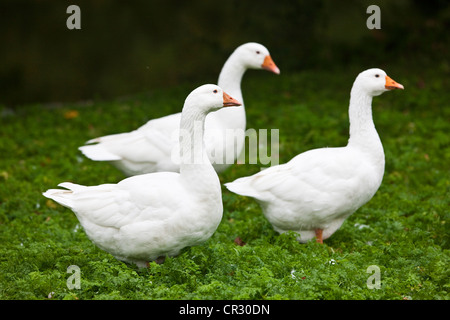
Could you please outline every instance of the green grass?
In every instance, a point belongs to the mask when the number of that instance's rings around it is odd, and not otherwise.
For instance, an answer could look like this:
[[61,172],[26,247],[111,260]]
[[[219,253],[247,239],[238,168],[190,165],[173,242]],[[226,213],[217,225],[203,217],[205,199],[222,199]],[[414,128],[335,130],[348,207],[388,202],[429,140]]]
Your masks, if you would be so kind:
[[[335,234],[322,245],[314,243],[298,244],[294,234],[277,234],[263,216],[259,207],[252,199],[238,196],[223,189],[224,214],[222,222],[213,237],[203,245],[184,249],[178,257],[168,258],[162,266],[152,263],[148,269],[139,269],[121,262],[97,248],[88,240],[72,212],[43,197],[40,193],[64,181],[71,181],[88,185],[117,182],[123,178],[121,173],[108,164],[93,162],[83,157],[76,148],[95,136],[132,130],[150,119],[179,111],[186,95],[200,83],[154,91],[111,101],[89,101],[77,104],[49,105],[28,105],[14,111],[3,108],[0,119],[0,165],[0,299],[50,299],[104,299],[434,299],[449,299],[449,200],[450,120],[448,73],[437,70],[419,73],[405,68],[384,68],[392,78],[405,85],[406,90],[386,93],[374,99],[373,109],[374,119],[385,149],[386,169],[382,185],[372,200],[351,216]],[[312,148],[346,145],[348,137],[348,101],[350,88],[359,69],[353,70],[284,72],[279,76],[253,71],[244,76],[243,86],[249,128],[280,129],[280,163],[284,163],[297,154]],[[234,165],[219,177],[223,183],[259,171],[260,165]],[[369,289],[366,284],[370,274],[365,271],[373,264],[381,269],[381,289]],[[69,265],[78,265],[81,271],[81,289],[68,289]],[[239,236],[246,244],[240,247],[234,241]],[[76,117],[70,117],[72,111],[77,111]]]

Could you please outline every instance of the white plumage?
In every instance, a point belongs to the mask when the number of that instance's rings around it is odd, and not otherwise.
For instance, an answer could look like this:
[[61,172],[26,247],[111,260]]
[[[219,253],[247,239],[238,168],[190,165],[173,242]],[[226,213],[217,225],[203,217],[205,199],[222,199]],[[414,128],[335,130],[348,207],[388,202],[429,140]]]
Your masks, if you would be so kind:
[[373,122],[372,113],[372,97],[391,89],[404,87],[388,77],[384,71],[379,69],[369,69],[359,74],[354,83],[351,92],[349,111],[350,127],[350,137],[347,147],[315,149],[299,154],[287,163],[266,169],[252,176],[240,178],[230,183],[225,184],[230,191],[245,196],[253,197],[261,205],[263,213],[278,232],[294,231],[300,234],[299,242],[305,242],[315,237],[320,242],[329,237],[341,226],[345,219],[370,200],[379,188],[383,178],[385,161],[383,147]]
[[[180,173],[162,172],[139,175],[125,179],[116,184],[104,184],[96,186],[83,186],[67,182],[61,183],[60,186],[67,189],[51,189],[44,193],[45,196],[73,210],[89,238],[100,248],[110,253],[118,259],[135,264],[141,267],[146,266],[147,262],[155,260],[161,257],[177,255],[183,247],[197,245],[209,239],[220,223],[223,211],[220,184],[217,174],[206,156],[203,141],[204,121],[207,113],[223,106],[238,106],[238,102],[223,92],[220,87],[213,85],[205,85],[196,89],[186,98],[180,122],[180,130],[192,139],[183,139],[180,144],[182,154],[180,168]],[[194,132],[197,127],[201,132]]]
[[[130,132],[105,136],[93,139],[86,143],[90,143],[78,149],[87,157],[96,161],[109,161],[128,176],[145,173],[161,171],[179,172],[179,164],[172,160],[172,155],[178,151],[178,131],[181,114],[177,113],[160,118],[151,120],[136,130]],[[246,127],[246,118],[244,105],[237,108],[228,108],[222,109],[207,116],[205,128],[205,142],[209,158],[217,172],[225,170],[232,162],[226,159],[236,160],[242,149],[245,139],[244,135],[236,135],[237,139],[226,139],[226,130],[236,130],[244,132]],[[219,76],[218,84],[223,90],[242,103],[241,80],[247,69],[265,69],[278,74],[280,72],[270,56],[269,51],[262,45],[254,42],[241,45],[234,51],[224,65]]]

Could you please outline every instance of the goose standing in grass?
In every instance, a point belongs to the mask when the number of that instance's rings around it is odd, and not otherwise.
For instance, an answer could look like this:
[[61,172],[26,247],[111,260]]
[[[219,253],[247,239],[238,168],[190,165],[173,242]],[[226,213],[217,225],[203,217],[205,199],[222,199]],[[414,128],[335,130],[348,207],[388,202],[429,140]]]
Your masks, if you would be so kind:
[[300,234],[299,242],[306,242],[315,237],[321,243],[339,229],[344,220],[372,198],[381,184],[384,172],[385,160],[383,147],[374,124],[372,114],[372,98],[392,89],[403,89],[402,85],[392,80],[383,70],[374,68],[360,73],[354,82],[350,96],[349,116],[350,124],[350,136],[347,146],[336,148],[324,148],[311,150],[298,155],[285,164],[271,167],[252,176],[240,178],[225,185],[230,191],[244,196],[253,197],[261,206],[264,214],[277,232],[295,231]]
[[110,253],[118,259],[144,267],[151,261],[178,254],[182,248],[200,244],[210,238],[217,228],[221,220],[223,212],[220,181],[205,152],[203,141],[204,121],[207,113],[225,106],[240,106],[239,102],[225,93],[221,88],[215,85],[204,85],[191,92],[185,101],[180,122],[180,173],[168,172],[148,173],[127,178],[116,184],[104,184],[96,186],[84,186],[66,182],[58,185],[69,190],[57,189],[50,189],[43,195],[73,210],[91,241],[100,248]]
[[[160,118],[151,120],[136,130],[127,133],[115,134],[93,139],[87,142],[89,144],[78,148],[84,155],[92,160],[110,162],[128,176],[145,173],[161,171],[179,171],[179,163],[173,159],[172,154],[178,154],[178,131],[181,114],[177,113]],[[225,108],[208,115],[205,126],[205,142],[208,154],[216,172],[222,172],[237,159],[244,145],[245,135],[236,135],[238,139],[226,139],[226,130],[231,130],[244,132],[246,127],[246,117],[241,90],[241,79],[247,69],[264,69],[279,74],[279,70],[273,61],[268,51],[263,45],[251,42],[241,45],[233,52],[224,65],[219,75],[218,84],[222,89],[243,104],[238,108]]]

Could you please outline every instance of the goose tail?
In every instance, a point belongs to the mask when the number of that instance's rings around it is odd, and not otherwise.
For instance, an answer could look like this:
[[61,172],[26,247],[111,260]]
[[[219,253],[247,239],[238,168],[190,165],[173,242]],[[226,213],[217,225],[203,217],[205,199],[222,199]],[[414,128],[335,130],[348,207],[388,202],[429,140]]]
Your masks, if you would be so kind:
[[68,182],[63,182],[65,183],[60,183],[58,186],[62,187],[67,189],[50,189],[43,193],[43,195],[47,198],[51,199],[68,208],[72,209],[73,207],[73,193],[78,190],[80,190],[86,188],[86,187]]
[[[112,153],[105,148],[102,144],[94,144],[90,145],[87,145],[79,147],[78,149],[88,158],[95,161],[110,161],[121,160],[121,157]],[[97,142],[99,142],[95,140],[96,139],[88,141],[88,143]]]
[[249,184],[246,178],[240,178],[232,182],[226,183],[225,186],[228,190],[232,192],[240,195],[249,197],[258,198],[258,194]]

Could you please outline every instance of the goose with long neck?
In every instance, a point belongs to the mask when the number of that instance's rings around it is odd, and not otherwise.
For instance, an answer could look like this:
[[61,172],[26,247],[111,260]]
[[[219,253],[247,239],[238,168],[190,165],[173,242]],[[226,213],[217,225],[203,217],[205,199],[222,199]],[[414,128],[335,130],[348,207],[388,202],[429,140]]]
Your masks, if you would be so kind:
[[[204,85],[191,92],[185,101],[180,124],[180,132],[191,139],[181,139],[180,173],[168,172],[148,173],[127,178],[116,184],[104,184],[96,186],[86,186],[65,182],[58,185],[66,189],[49,189],[43,195],[71,209],[76,215],[87,235],[94,244],[116,257],[117,259],[144,267],[151,261],[159,261],[166,256],[175,256],[185,247],[199,245],[211,237],[221,221],[223,212],[220,183],[217,175],[207,157],[204,157],[203,138],[203,125],[207,113],[223,107],[240,106],[239,102],[228,95],[217,85]],[[195,132],[196,125],[201,131]]]
[[231,95],[241,102],[242,106],[238,108],[222,109],[215,113],[208,114],[208,118],[220,119],[225,127],[231,129],[235,128],[245,130],[246,124],[246,119],[244,101],[241,89],[241,83],[243,76],[248,69],[264,69],[279,75],[280,71],[273,61],[268,50],[260,44],[251,42],[239,46],[230,56],[225,63],[219,75],[218,81],[218,85]]
[[225,184],[230,191],[245,196],[253,197],[261,206],[264,214],[277,232],[294,231],[300,234],[299,242],[306,242],[315,237],[321,243],[335,232],[349,216],[373,197],[382,182],[385,161],[383,148],[372,118],[372,98],[392,89],[403,89],[402,85],[389,78],[383,70],[375,68],[360,73],[352,86],[349,110],[350,136],[347,147],[314,149],[300,154],[285,164],[271,167],[252,176],[240,178],[230,183]]
[[[181,112],[160,118],[151,120],[139,128],[130,132],[105,136],[93,139],[87,142],[88,144],[79,148],[84,155],[94,161],[108,161],[128,176],[145,173],[163,171],[171,171],[176,172],[180,171],[179,163],[173,160],[172,156],[178,149],[178,130],[181,116]],[[220,172],[224,170],[236,160],[242,149],[245,137],[243,134],[236,134],[237,140],[235,147],[234,139],[227,139],[227,130],[245,130],[246,122],[245,109],[243,105],[237,108],[225,108],[207,116],[205,128],[205,142],[207,153],[216,171]],[[219,76],[218,85],[236,99],[242,103],[241,81],[246,69],[264,69],[279,75],[280,71],[273,61],[266,47],[260,44],[252,42],[241,45],[235,49],[224,65]]]
[[[211,110],[209,109],[200,109],[196,106],[201,104],[201,102],[190,101],[190,104],[186,104],[181,115],[179,136],[180,154],[180,177],[188,184],[190,188],[201,188],[206,191],[212,190],[217,191],[213,189],[207,186],[215,187],[219,186],[217,174],[212,165],[209,159],[204,141],[205,121]],[[240,106],[243,104],[238,100],[233,98],[222,90],[223,102],[223,107],[236,106]],[[218,89],[212,89],[208,87],[209,91],[219,96],[221,95]],[[234,108],[221,108],[213,110],[217,112],[226,109],[236,109]],[[195,98],[202,99],[201,95],[194,95]],[[197,110],[192,111],[192,104]]]
[[[208,115],[206,123],[206,129],[207,135],[206,142],[210,157],[214,167],[217,172],[222,172],[228,168],[238,158],[242,151],[245,139],[246,121],[246,116],[245,105],[241,89],[241,81],[247,69],[264,69],[279,75],[280,71],[273,61],[268,50],[260,44],[251,42],[240,46],[235,50],[225,63],[220,73],[218,81],[218,85],[223,88],[231,95],[242,102],[242,106],[235,108],[228,108],[217,111]],[[233,133],[232,138],[230,133]]]

